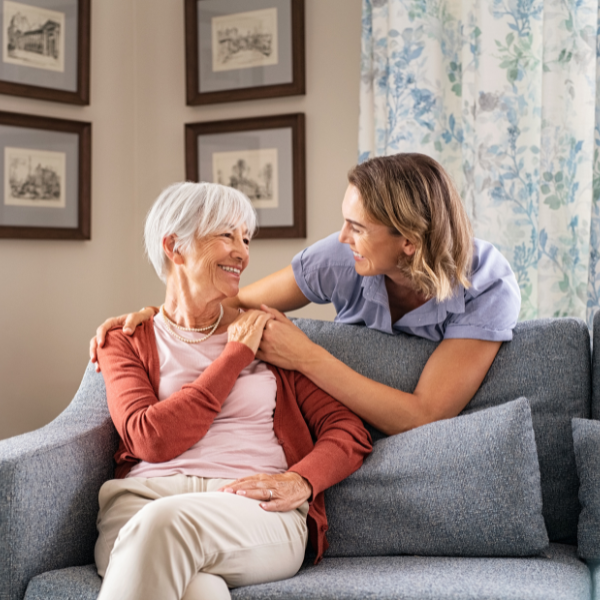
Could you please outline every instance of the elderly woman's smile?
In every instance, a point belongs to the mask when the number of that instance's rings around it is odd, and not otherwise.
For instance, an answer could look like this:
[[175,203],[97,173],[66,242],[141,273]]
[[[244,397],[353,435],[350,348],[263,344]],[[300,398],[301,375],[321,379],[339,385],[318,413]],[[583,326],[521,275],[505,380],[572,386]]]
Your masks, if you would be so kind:
[[163,242],[165,251],[172,261],[167,278],[167,289],[173,292],[167,294],[166,308],[172,307],[174,296],[179,299],[174,303],[179,305],[183,296],[194,298],[211,314],[220,311],[217,303],[226,298],[238,295],[241,274],[249,263],[249,245],[250,237],[246,224],[218,231],[202,237],[196,237],[188,251],[178,250],[175,236],[167,236]]

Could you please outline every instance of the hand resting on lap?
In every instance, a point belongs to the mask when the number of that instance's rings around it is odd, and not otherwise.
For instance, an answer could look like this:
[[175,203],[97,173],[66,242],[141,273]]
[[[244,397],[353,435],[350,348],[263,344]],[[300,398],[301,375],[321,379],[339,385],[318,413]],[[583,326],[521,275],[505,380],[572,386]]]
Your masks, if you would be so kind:
[[308,481],[298,474],[293,472],[287,472],[279,474],[257,474],[236,480],[220,490],[227,493],[232,493],[263,501],[260,506],[266,511],[277,512],[286,512],[297,508],[312,496],[312,488]]

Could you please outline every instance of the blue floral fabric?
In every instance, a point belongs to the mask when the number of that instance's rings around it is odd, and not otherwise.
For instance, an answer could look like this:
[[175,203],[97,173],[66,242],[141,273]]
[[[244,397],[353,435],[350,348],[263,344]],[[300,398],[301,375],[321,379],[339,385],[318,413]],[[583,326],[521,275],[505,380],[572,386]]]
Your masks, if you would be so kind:
[[362,68],[359,160],[401,152],[422,152],[435,158],[451,173],[462,195],[477,236],[492,242],[507,257],[518,279],[522,297],[521,319],[567,315],[590,319],[600,302],[600,113],[598,101],[600,74],[599,0],[363,0]]

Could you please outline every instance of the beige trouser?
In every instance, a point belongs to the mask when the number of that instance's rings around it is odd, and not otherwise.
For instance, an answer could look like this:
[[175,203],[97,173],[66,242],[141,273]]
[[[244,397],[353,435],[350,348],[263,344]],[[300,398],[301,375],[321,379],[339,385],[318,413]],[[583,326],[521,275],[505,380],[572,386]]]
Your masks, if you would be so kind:
[[175,475],[166,477],[108,480],[99,491],[98,539],[94,550],[98,573],[105,578],[98,600],[179,600],[230,599],[229,588],[278,580],[293,576],[301,566],[308,537],[306,522],[308,503],[290,512],[268,512],[259,507],[259,501],[215,491],[232,480]]

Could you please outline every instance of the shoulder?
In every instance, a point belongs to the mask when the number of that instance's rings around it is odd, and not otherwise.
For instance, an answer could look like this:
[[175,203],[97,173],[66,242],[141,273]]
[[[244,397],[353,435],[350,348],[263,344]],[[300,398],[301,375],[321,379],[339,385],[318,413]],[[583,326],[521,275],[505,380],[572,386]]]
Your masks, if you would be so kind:
[[508,277],[516,282],[513,272],[508,261],[496,247],[489,242],[475,238],[474,245],[472,268],[470,278],[471,286],[476,290],[497,280],[504,277]]
[[141,356],[145,355],[149,350],[155,338],[154,331],[154,318],[150,319],[139,324],[132,335],[125,334],[121,326],[113,327],[107,332],[106,339],[104,346],[98,349],[99,356],[129,353]]
[[469,278],[471,284],[465,295],[466,300],[476,298],[487,293],[489,298],[497,296],[504,301],[517,302],[520,309],[520,292],[517,280],[508,261],[496,247],[487,241],[476,239],[474,243],[472,270]]
[[338,238],[339,234],[336,232],[304,249],[294,259],[302,262],[306,269],[314,269],[347,266],[354,268],[354,261],[352,253],[348,245],[340,242]]
[[470,338],[494,341],[507,341],[512,339],[512,330],[517,323],[520,310],[521,300],[519,285],[508,261],[494,245],[483,240],[475,239],[472,269],[469,279],[471,284],[464,292],[464,310],[452,315],[447,324],[444,338]]
[[295,279],[303,294],[311,301],[317,303],[331,302],[336,293],[347,296],[350,288],[354,288],[360,277],[356,272],[354,265],[354,258],[351,250],[348,245],[340,243],[337,232],[305,248],[293,258],[292,265]]

